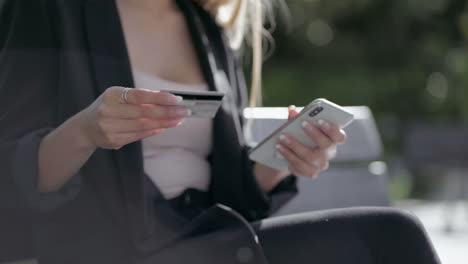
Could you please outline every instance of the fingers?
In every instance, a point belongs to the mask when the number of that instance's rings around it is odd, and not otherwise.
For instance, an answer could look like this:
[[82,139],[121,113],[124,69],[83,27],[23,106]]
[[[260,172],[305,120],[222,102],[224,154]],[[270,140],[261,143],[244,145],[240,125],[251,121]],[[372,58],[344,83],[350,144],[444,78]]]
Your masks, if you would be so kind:
[[302,144],[290,136],[286,134],[282,134],[279,138],[281,143],[292,150],[294,154],[305,159],[305,160],[312,155],[313,150]]
[[[171,94],[166,92],[162,92],[143,89],[137,89],[135,88],[130,90],[127,94],[127,98],[128,104],[146,104],[169,105],[176,105],[182,101],[182,98]],[[103,96],[103,101],[107,103],[114,104],[127,104],[122,101],[122,94],[125,87],[112,87],[107,89]]]
[[324,170],[328,168],[329,164],[328,165],[328,160],[327,151],[320,149],[315,148],[311,148],[301,143],[289,135],[283,133],[280,137],[280,144],[285,148],[289,150],[293,153],[299,158],[310,165],[320,170]]
[[346,134],[338,125],[330,123],[321,119],[318,122],[318,127],[307,121],[303,121],[301,125],[303,128],[306,134],[310,136],[312,140],[316,143],[318,147],[322,149],[326,149],[331,147],[336,144],[343,144],[346,140]]
[[326,121],[322,119],[321,119],[317,121],[320,128],[333,142],[337,144],[341,144],[345,143],[346,139],[346,133],[337,125]]
[[333,145],[333,141],[319,128],[314,125],[310,122],[304,120],[301,124],[305,132],[315,143],[320,149],[326,149],[332,146]]
[[300,158],[290,150],[282,145],[278,144],[279,145],[276,145],[277,150],[284,158],[288,160],[289,164],[289,169],[294,175],[298,176],[302,176],[312,178],[316,177],[320,170],[316,167],[312,166]]
[[96,146],[107,149],[117,149],[127,144],[158,133],[165,129],[177,126],[182,122],[183,118],[191,114],[187,108],[180,106],[175,106],[182,101],[182,99],[169,93],[152,91],[141,89],[132,89],[128,91],[127,98],[128,103],[122,99],[124,87],[110,87],[95,102],[89,106],[88,111],[83,111],[84,115],[88,117],[84,123],[84,131]]
[[153,130],[160,129],[164,129],[178,126],[182,121],[182,119],[170,119],[166,120],[146,119],[106,119],[101,121],[99,125],[101,130],[103,134],[120,133],[135,133],[143,131]]
[[[321,119],[317,121],[317,126],[308,121],[301,122],[301,125],[306,133],[318,147],[312,148],[303,144],[294,138],[287,134],[280,135],[279,143],[276,147],[280,157],[287,159],[289,163],[289,169],[293,174],[308,177],[315,177],[320,171],[328,169],[329,165],[329,160],[336,156],[336,148],[337,144],[343,144],[346,140],[346,133],[337,125]],[[289,119],[293,119],[298,113],[293,106],[288,107]]]
[[190,110],[185,107],[179,106],[167,106],[148,104],[134,105],[136,104],[121,104],[110,107],[106,105],[101,106],[100,111],[100,116],[103,118],[112,118],[135,119],[140,118],[159,119],[163,119],[180,118],[190,116],[191,114]]
[[97,111],[100,118],[115,118],[134,119],[139,118],[162,119],[166,119],[186,117],[191,115],[190,110],[182,106],[175,106],[176,103],[180,102],[181,98],[168,93],[139,89],[133,89],[128,92],[128,104],[120,102],[124,87],[110,87],[102,96],[102,103]]
[[295,106],[293,105],[292,105],[288,107],[288,120],[291,120],[292,119],[300,113],[297,111]]

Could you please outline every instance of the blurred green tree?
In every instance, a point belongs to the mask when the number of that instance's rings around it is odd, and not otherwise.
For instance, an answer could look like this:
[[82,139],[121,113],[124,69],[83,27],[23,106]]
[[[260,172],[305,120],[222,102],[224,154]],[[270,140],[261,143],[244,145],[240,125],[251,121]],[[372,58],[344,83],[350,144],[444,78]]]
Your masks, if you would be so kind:
[[263,81],[265,106],[284,106],[290,104],[303,105],[318,97],[324,97],[343,105],[369,105],[381,120],[424,120],[434,122],[468,119],[468,107],[466,103],[468,99],[468,52],[466,45],[468,38],[468,9],[465,0],[343,0],[337,1],[315,0],[289,0],[287,4],[290,10],[291,18],[289,23],[279,23],[278,29],[274,33],[276,47],[273,56],[266,61]]
[[[468,6],[466,0],[341,0],[337,1],[323,0],[288,0],[290,15],[289,23],[285,23],[278,17],[278,28],[274,31],[275,47],[273,56],[265,61],[263,86],[265,106],[305,105],[317,97],[327,98],[341,105],[367,105],[372,109],[377,120],[385,146],[387,158],[400,160],[407,124],[416,121],[436,124],[445,123],[466,123],[468,119],[468,25]],[[390,189],[394,197],[403,198],[411,188],[413,194],[439,184],[427,177],[394,177]]]

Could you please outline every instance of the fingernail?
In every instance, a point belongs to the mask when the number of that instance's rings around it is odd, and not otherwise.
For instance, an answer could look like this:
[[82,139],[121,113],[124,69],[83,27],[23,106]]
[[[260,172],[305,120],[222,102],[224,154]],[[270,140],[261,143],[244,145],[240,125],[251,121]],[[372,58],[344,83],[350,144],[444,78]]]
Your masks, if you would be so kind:
[[287,108],[291,109],[295,109],[297,107],[295,105],[291,105]]
[[278,144],[274,147],[278,150],[275,153],[275,157],[281,159],[285,159],[283,155],[279,152],[283,150],[283,147],[280,145]]
[[177,104],[181,103],[183,100],[184,99],[180,96],[174,96],[174,103]]
[[290,144],[291,141],[290,140],[286,135],[282,134],[279,138],[281,142],[284,142],[286,144]]
[[322,119],[320,119],[317,121],[320,126],[324,129],[326,130],[330,129],[330,124]]
[[301,124],[301,125],[305,130],[310,132],[311,131],[313,130],[313,126],[308,122],[307,121],[303,121]]

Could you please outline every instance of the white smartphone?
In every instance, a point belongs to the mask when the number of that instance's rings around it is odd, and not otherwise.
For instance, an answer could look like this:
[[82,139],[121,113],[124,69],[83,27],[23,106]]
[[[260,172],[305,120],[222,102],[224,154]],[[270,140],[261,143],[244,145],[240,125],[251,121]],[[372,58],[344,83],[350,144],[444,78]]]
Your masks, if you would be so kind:
[[280,170],[284,170],[288,168],[288,161],[277,154],[276,146],[279,141],[279,136],[283,133],[287,133],[302,143],[311,147],[315,147],[316,145],[308,135],[306,134],[301,125],[303,121],[308,121],[318,126],[318,120],[322,119],[329,122],[336,124],[343,128],[350,124],[354,119],[353,115],[342,107],[325,99],[316,99],[305,107],[303,109],[296,117],[288,121],[260,143],[249,152],[249,158],[254,161],[258,162],[272,168]]

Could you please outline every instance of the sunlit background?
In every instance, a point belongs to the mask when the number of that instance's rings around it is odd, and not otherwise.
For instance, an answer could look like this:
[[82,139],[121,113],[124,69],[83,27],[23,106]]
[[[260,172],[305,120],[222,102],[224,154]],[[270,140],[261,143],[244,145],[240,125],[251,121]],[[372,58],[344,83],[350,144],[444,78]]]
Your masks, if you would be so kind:
[[[325,98],[344,106],[368,106],[375,118],[365,121],[367,108],[356,108],[364,111],[354,132],[367,126],[369,134],[357,135],[349,133],[349,138],[354,141],[343,156],[333,163],[329,170],[315,181],[303,182],[299,200],[284,207],[282,214],[359,205],[391,205],[412,211],[421,219],[444,264],[468,264],[468,27],[468,0],[262,0],[274,2],[276,24],[270,23],[274,44],[270,42],[265,57],[263,81],[263,103],[265,107],[303,106],[316,98]],[[22,242],[9,247],[32,254],[32,243]],[[21,228],[24,234],[13,234],[29,238],[31,231],[30,223],[26,223],[29,229]],[[367,140],[376,126],[378,139]],[[14,264],[36,264],[34,259]],[[262,133],[271,134],[271,127],[266,127]],[[24,252],[9,252],[15,254],[24,257]],[[246,73],[250,70],[246,58]]]
[[273,34],[275,46],[273,55],[266,60],[263,81],[265,106],[305,105],[315,98],[323,97],[342,105],[368,105],[373,112],[385,149],[383,158],[388,168],[388,189],[390,197],[394,204],[411,210],[418,214],[426,225],[445,263],[466,263],[468,256],[468,205],[467,198],[468,160],[468,131],[465,126],[468,119],[468,3],[462,0],[288,0],[289,14],[279,11],[275,12],[278,23]]

